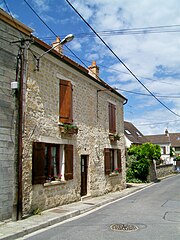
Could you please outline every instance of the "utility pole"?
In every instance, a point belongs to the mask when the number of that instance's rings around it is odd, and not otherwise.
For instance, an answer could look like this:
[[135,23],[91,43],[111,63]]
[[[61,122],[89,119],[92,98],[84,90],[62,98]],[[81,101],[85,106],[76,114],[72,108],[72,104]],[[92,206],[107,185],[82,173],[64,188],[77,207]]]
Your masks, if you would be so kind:
[[25,72],[26,66],[26,56],[25,58],[26,50],[26,42],[30,42],[33,40],[31,39],[21,39],[21,40],[13,42],[14,43],[20,43],[18,56],[17,58],[16,77],[16,81],[18,84],[18,89],[15,96],[16,96],[16,117],[15,138],[15,181],[14,196],[13,209],[12,218],[14,221],[21,220],[23,215],[22,210],[22,201],[23,197],[22,190],[22,163],[23,147],[22,136],[23,138],[24,117],[24,107],[23,109],[25,99],[24,98],[25,77],[26,71]]

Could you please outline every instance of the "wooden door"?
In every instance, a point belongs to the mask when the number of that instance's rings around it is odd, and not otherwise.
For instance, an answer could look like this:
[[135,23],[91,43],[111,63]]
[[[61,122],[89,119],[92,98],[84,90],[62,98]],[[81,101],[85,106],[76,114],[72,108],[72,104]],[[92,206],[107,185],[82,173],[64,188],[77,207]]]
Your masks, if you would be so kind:
[[87,181],[88,165],[88,155],[81,155],[81,196],[87,195]]

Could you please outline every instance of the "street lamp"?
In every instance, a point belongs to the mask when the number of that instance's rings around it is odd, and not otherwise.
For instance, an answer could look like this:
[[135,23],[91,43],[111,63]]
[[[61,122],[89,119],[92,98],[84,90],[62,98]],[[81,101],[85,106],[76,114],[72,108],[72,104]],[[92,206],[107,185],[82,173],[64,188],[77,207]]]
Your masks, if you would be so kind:
[[50,51],[54,49],[58,46],[60,45],[64,45],[69,42],[73,40],[74,39],[74,35],[72,34],[68,34],[64,39],[56,44],[53,44],[55,45],[51,47],[53,48],[51,48],[42,54],[38,57],[35,57],[37,62],[36,63],[36,70],[39,71],[39,62],[42,57],[46,54],[50,52]]

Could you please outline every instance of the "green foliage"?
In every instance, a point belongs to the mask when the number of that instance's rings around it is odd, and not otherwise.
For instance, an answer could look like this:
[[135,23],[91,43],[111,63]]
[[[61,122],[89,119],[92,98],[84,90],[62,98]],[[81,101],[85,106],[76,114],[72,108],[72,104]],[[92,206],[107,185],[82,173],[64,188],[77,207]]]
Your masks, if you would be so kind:
[[158,160],[160,158],[161,154],[161,150],[159,145],[157,145],[150,143],[145,143],[141,145],[132,145],[128,151],[128,154],[131,155],[135,155],[137,159],[145,158],[151,160]]
[[148,159],[142,158],[137,160],[132,161],[129,167],[128,166],[127,175],[127,182],[145,182],[147,181],[147,177],[149,173],[149,169],[150,163]]
[[34,215],[41,215],[41,210],[38,208],[37,208],[33,210],[32,213]]
[[180,156],[178,156],[174,159],[177,161],[180,161]]
[[62,126],[64,127],[65,131],[67,131],[73,129],[78,129],[78,127],[74,125],[70,124],[63,124]]
[[170,155],[172,158],[175,154],[175,152],[173,148],[172,147],[171,145],[170,147]]
[[127,182],[146,182],[149,172],[150,161],[159,159],[161,155],[161,151],[160,146],[152,144],[153,143],[143,143],[145,144],[134,146],[136,145],[132,145],[128,151],[129,159],[128,157],[127,166]]

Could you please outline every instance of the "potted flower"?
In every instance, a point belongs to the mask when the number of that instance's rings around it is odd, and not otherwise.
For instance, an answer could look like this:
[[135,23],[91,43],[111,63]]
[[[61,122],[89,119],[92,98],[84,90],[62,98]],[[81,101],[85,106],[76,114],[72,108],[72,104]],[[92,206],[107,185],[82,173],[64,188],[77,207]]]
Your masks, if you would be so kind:
[[120,169],[119,168],[115,168],[114,171],[114,173],[119,173]]
[[120,136],[117,134],[109,134],[109,137],[110,141],[115,141],[120,140]]
[[78,132],[78,127],[76,125],[70,124],[61,124],[60,127],[60,132],[66,134],[77,134]]

